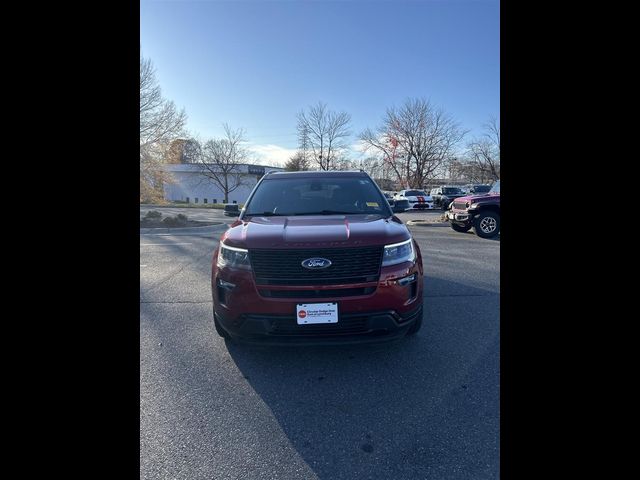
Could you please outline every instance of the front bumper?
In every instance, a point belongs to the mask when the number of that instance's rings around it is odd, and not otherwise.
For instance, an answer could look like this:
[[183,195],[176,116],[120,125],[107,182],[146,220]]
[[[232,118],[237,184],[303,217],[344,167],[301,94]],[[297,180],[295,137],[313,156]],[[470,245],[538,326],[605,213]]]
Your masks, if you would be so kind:
[[446,214],[448,220],[460,223],[466,223],[472,220],[472,214],[466,211],[450,211]]
[[434,205],[433,202],[410,202],[409,210],[425,210],[434,209]]
[[324,345],[347,344],[378,343],[396,340],[405,336],[408,330],[422,315],[422,303],[416,309],[402,315],[393,310],[345,314],[341,315],[338,324],[297,325],[295,314],[285,315],[247,314],[242,316],[234,321],[229,321],[214,311],[218,322],[233,339],[241,343],[282,346],[289,345]]
[[[402,337],[422,312],[423,280],[421,262],[410,262],[382,268],[378,281],[359,284],[304,286],[290,286],[256,285],[252,272],[226,268],[218,269],[213,261],[212,280],[213,311],[219,324],[232,338],[242,341],[283,345],[292,344],[320,344],[378,342]],[[323,303],[338,302],[338,324],[298,325],[296,319],[296,306],[301,303]],[[407,284],[402,280],[415,274],[415,280]]]

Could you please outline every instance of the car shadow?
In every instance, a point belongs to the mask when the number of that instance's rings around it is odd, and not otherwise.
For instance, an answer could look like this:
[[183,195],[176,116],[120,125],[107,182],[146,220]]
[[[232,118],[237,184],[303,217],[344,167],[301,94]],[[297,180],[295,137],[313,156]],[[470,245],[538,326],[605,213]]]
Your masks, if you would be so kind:
[[423,327],[417,335],[386,344],[372,345],[320,347],[259,347],[227,342],[228,352],[244,377],[268,407],[295,450],[320,479],[359,478],[497,478],[499,474],[499,293],[441,279],[426,279],[425,313]]
[[[499,233],[494,237],[483,239],[480,237],[478,237],[474,230],[472,229],[466,232],[455,232],[456,234],[467,235],[473,236],[478,238],[479,239],[484,240],[495,241],[500,242],[500,233]],[[447,222],[447,226],[449,226],[450,228],[450,226]]]

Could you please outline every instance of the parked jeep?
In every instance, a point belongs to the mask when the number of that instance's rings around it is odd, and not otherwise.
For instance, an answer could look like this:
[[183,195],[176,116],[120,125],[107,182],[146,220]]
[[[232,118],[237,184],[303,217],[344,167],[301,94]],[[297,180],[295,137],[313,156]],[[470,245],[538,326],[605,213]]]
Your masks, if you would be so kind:
[[453,230],[460,232],[467,232],[473,227],[477,235],[483,238],[490,238],[499,234],[500,228],[500,181],[497,181],[492,187],[488,193],[461,197],[453,201],[451,210],[447,213],[447,217]]

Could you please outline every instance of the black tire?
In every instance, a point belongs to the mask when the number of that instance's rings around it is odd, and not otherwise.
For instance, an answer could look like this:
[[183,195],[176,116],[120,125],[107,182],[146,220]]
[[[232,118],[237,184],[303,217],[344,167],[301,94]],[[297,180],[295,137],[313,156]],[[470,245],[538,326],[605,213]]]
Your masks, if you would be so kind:
[[215,316],[215,312],[213,316],[214,318],[214,323],[215,329],[219,336],[225,339],[230,339],[229,335],[220,325],[216,315]]
[[414,335],[421,329],[423,318],[423,313],[421,313],[421,314],[416,320],[413,325],[409,328],[407,332],[406,336]]
[[498,235],[500,231],[500,214],[494,211],[483,211],[474,220],[474,229],[477,235],[482,238],[492,238]]
[[451,228],[457,232],[465,233],[469,231],[472,227],[472,225],[467,225],[465,226],[457,224],[450,222]]

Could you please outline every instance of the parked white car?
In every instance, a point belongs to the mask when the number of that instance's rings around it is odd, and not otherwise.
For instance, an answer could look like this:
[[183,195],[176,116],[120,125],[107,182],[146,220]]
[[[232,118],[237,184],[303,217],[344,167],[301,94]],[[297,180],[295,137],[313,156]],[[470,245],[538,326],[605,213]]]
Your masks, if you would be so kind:
[[395,195],[393,199],[400,200],[408,200],[410,206],[410,210],[425,210],[434,208],[433,201],[432,197],[424,192],[423,190],[418,190],[410,189],[408,190],[402,190]]

